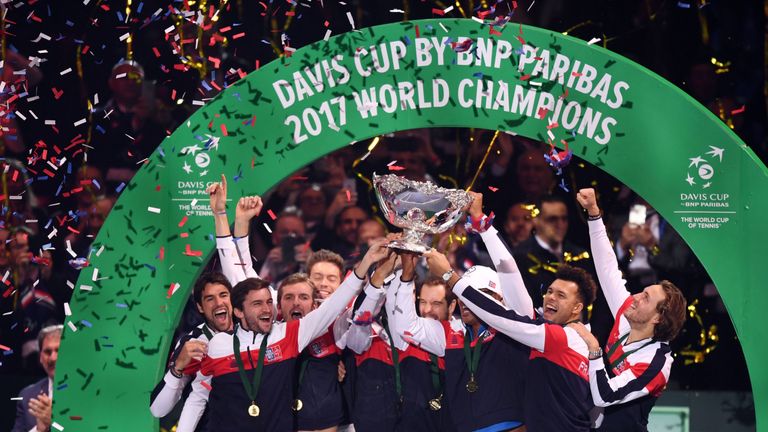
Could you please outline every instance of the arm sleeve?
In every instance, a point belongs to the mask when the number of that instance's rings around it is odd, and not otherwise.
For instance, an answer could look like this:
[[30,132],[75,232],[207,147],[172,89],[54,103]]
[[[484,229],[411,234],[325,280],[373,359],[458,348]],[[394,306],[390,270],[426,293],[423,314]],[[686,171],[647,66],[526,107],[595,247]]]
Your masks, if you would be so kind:
[[612,315],[616,315],[623,304],[630,295],[626,287],[626,283],[622,276],[616,257],[612,248],[602,219],[591,221],[588,222],[592,255],[599,283],[611,311]]
[[546,325],[542,322],[535,322],[531,318],[519,315],[513,310],[507,310],[501,305],[470,286],[465,278],[461,278],[453,287],[453,291],[462,301],[478,318],[490,326],[523,344],[543,352],[545,348],[546,334]]
[[184,404],[178,423],[176,432],[194,432],[203,413],[205,411],[208,399],[211,377],[197,373],[192,384],[192,389]]
[[389,286],[385,286],[386,292],[386,299],[384,305],[386,312],[388,321],[389,329],[392,335],[393,341],[393,345],[400,350],[404,350],[408,348],[408,343],[403,337],[403,331],[399,327],[399,323],[395,318],[396,306],[396,296],[399,289],[407,289],[412,290],[412,288],[407,288],[406,285],[413,285],[413,281],[405,283],[401,280],[402,271],[399,271],[394,274],[391,282]]
[[157,418],[165,417],[171,411],[181,398],[182,393],[184,388],[191,378],[185,374],[182,378],[177,378],[168,371],[152,392],[150,402],[150,410],[153,416]]
[[[355,311],[353,321],[350,326],[346,336],[346,346],[357,354],[361,354],[368,350],[371,343],[372,329],[371,324],[373,317],[377,316],[385,300],[384,290],[373,287],[369,282],[364,289],[364,297],[357,311]],[[367,322],[366,324],[355,324],[360,321]]]
[[325,332],[334,321],[344,310],[347,304],[358,294],[362,287],[364,280],[357,277],[354,272],[351,272],[338,289],[317,308],[300,320],[298,334],[298,348],[300,352],[313,340]]
[[223,273],[233,286],[239,282],[248,278],[258,278],[259,276],[253,268],[247,237],[235,238],[231,236],[225,237],[217,237],[216,242],[222,270]]
[[534,316],[534,310],[533,303],[525,286],[522,276],[510,250],[508,246],[501,237],[495,227],[491,226],[488,230],[480,234],[492,260],[495,268],[499,276],[504,302],[506,306],[520,314],[533,318]]
[[671,359],[662,350],[658,350],[650,363],[639,363],[612,378],[608,377],[602,358],[590,361],[589,371],[590,379],[590,388],[594,404],[600,407],[606,407],[628,402],[650,394],[658,394],[665,387],[671,366]]
[[414,293],[414,282],[401,283],[396,294],[395,307],[389,323],[395,322],[394,326],[402,338],[410,343],[420,347],[426,351],[441,357],[445,356],[446,339],[444,326],[439,321],[429,318],[419,317],[416,312]]

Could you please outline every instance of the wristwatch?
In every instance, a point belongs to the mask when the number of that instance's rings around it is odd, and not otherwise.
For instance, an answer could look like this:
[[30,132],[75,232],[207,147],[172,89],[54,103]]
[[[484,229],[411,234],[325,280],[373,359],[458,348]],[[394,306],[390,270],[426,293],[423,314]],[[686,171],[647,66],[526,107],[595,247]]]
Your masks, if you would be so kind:
[[603,354],[603,352],[601,348],[599,348],[595,351],[589,351],[588,354],[588,359],[591,360],[595,360],[601,358]]
[[454,274],[454,270],[453,269],[449,269],[451,270],[445,272],[442,276],[442,280],[445,282],[448,282],[453,274]]

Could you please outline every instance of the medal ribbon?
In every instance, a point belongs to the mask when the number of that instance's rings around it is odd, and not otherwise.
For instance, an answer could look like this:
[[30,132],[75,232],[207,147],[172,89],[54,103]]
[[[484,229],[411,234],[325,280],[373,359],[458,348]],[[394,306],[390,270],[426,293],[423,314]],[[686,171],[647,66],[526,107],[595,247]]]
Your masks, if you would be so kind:
[[486,333],[482,333],[478,338],[474,348],[470,348],[471,342],[470,337],[469,337],[471,329],[470,329],[465,333],[464,342],[464,352],[465,358],[470,374],[470,380],[474,382],[474,375],[478,368],[481,353],[481,349]]
[[653,339],[650,340],[636,349],[624,352],[621,356],[614,361],[609,360],[615,352],[622,343],[629,337],[629,332],[615,342],[610,348],[606,354],[609,361],[609,368],[611,371],[617,366],[626,358],[630,355],[638,351],[648,345],[655,343]]
[[[233,348],[238,369],[239,374],[245,390],[250,400],[254,403],[260,387],[262,373],[263,371],[264,359],[267,346],[268,333],[263,335],[262,341],[260,346],[257,363],[254,373],[252,384],[249,380],[248,381],[240,351],[240,344],[236,329],[233,338]],[[249,348],[248,351],[249,358],[251,358],[251,353]]]
[[205,335],[209,341],[213,338],[213,334],[212,333],[208,327],[207,324],[204,324],[202,328],[202,331]]
[[442,388],[439,371],[438,357],[434,354],[429,354],[430,360],[430,369],[433,389],[436,398],[442,396]]
[[388,321],[386,315],[382,315],[382,319],[381,320],[385,331],[389,339],[389,344],[391,349],[393,361],[393,365],[395,376],[395,386],[397,395],[399,401],[402,397],[402,389],[400,371],[399,357],[399,353],[397,349],[394,345],[394,341],[388,325]]

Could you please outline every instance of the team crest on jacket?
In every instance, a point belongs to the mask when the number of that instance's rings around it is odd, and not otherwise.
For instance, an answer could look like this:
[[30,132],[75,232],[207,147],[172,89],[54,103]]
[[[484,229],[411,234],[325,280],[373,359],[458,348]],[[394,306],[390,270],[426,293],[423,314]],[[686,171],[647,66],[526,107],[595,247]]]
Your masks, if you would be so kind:
[[313,355],[318,357],[328,353],[328,347],[325,341],[316,341],[312,343],[311,342],[310,349]]
[[279,346],[276,346],[272,347],[268,347],[266,351],[265,356],[266,361],[271,362],[279,361],[283,358],[281,350]]

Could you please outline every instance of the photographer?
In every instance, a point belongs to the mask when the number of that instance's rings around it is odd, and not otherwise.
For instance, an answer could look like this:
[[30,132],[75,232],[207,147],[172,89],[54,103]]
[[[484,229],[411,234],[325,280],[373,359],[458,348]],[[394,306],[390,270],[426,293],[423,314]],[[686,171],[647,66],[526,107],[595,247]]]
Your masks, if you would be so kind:
[[300,271],[312,251],[308,243],[305,239],[305,223],[296,213],[283,213],[277,218],[272,236],[273,247],[269,252],[259,272],[262,278],[276,285],[288,275]]

